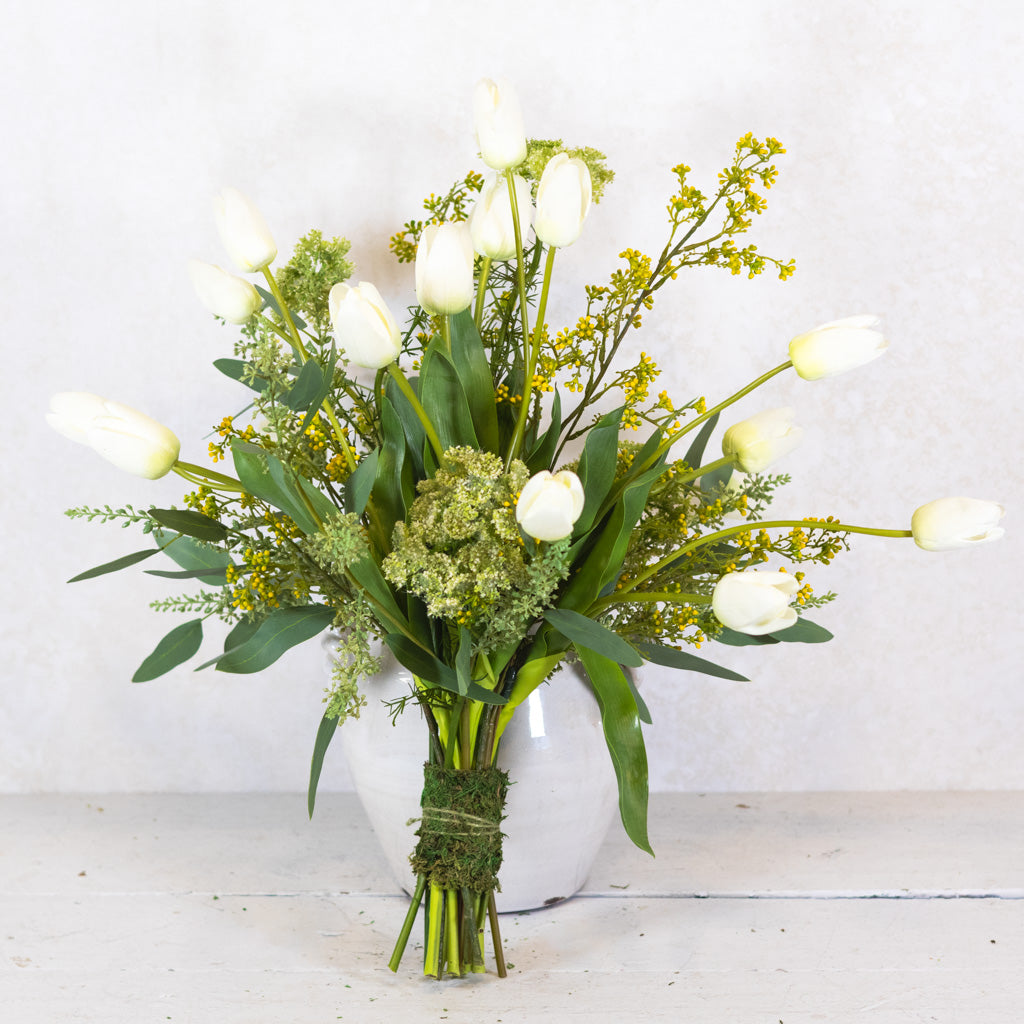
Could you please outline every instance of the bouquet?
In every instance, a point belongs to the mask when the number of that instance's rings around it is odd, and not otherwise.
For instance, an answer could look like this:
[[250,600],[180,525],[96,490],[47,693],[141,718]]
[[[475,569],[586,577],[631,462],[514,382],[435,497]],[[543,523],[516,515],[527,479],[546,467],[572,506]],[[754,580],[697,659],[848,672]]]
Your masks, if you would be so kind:
[[483,80],[474,94],[476,137],[488,176],[474,171],[425,202],[426,218],[407,222],[389,243],[399,262],[415,262],[415,299],[403,326],[371,282],[350,283],[349,241],[310,231],[276,272],[277,245],[258,209],[238,191],[226,189],[214,204],[219,231],[235,267],[260,282],[193,260],[189,270],[199,298],[217,318],[240,327],[232,356],[213,363],[245,392],[244,408],[217,424],[208,465],[181,461],[179,440],[169,429],[130,407],[82,392],[55,395],[48,421],[126,470],[151,479],[175,472],[190,485],[179,508],[73,508],[68,516],[140,526],[150,545],[74,577],[80,581],[164,555],[178,566],[155,574],[202,585],[154,607],[190,616],[170,631],[136,670],[134,681],[154,679],[197,655],[210,617],[231,624],[222,647],[199,666],[234,673],[257,672],[330,627],[337,632],[339,652],[314,748],[309,786],[310,814],[326,750],[341,723],[366,704],[359,682],[377,670],[382,643],[414,677],[416,686],[394,707],[418,706],[426,725],[422,815],[412,862],[418,881],[390,963],[396,970],[421,904],[425,909],[424,971],[433,978],[482,971],[488,921],[499,974],[505,974],[494,896],[501,863],[501,824],[508,778],[495,764],[502,735],[517,707],[569,659],[579,661],[592,687],[617,780],[622,824],[634,844],[647,851],[648,772],[642,729],[650,714],[627,669],[649,663],[733,678],[744,678],[693,652],[703,646],[819,641],[831,636],[803,614],[834,596],[814,593],[803,571],[766,567],[772,562],[828,564],[855,533],[911,539],[928,551],[964,546],[1000,537],[998,504],[965,498],[943,498],[916,510],[906,528],[885,530],[817,518],[765,519],[773,492],[789,478],[768,471],[800,438],[791,409],[768,409],[723,431],[720,457],[704,454],[722,413],[739,399],[789,370],[810,381],[844,372],[879,357],[887,345],[874,316],[850,316],[796,335],[782,361],[718,403],[651,392],[659,371],[652,357],[619,358],[661,288],[690,267],[713,266],[753,277],[770,268],[784,281],[795,267],[737,242],[763,210],[782,145],[745,134],[711,191],[692,185],[685,164],[675,166],[665,245],[657,259],[627,248],[607,282],[585,288],[577,321],[555,330],[544,319],[558,250],[573,244],[613,176],[599,151],[526,138],[517,98],[508,83]]

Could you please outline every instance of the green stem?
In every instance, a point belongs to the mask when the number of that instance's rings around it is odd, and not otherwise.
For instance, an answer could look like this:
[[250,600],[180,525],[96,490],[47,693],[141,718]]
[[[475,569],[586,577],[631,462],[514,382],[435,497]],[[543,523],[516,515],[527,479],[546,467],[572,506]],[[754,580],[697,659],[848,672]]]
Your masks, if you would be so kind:
[[286,324],[294,346],[301,355],[304,361],[308,361],[309,354],[302,341],[275,278],[268,267],[264,267],[262,271],[270,290],[278,305],[279,310]]
[[461,961],[460,925],[461,917],[458,906],[458,893],[453,889],[446,889],[445,894],[446,899],[445,918],[445,938],[447,953],[447,960],[448,972],[461,977],[463,973]]
[[586,611],[587,616],[592,618],[599,614],[609,607],[622,603],[661,603],[686,605],[711,603],[711,599],[705,595],[673,592],[650,592],[634,593],[630,592],[628,596],[620,597],[619,595],[625,592],[625,588],[593,603]]
[[424,957],[424,974],[441,980],[442,976],[441,949],[442,931],[444,914],[444,890],[437,884],[430,882],[427,912],[427,926]]
[[421,423],[437,458],[440,463],[443,452],[443,447],[434,427],[414,390],[396,363],[390,363],[387,369],[401,391],[409,402]]
[[532,376],[527,370],[530,359],[530,338],[528,300],[527,298],[523,244],[513,170],[508,168],[505,173],[512,213],[516,250],[518,292],[520,305],[523,349],[522,356],[525,376],[521,409],[506,461],[506,470],[517,456],[522,444],[526,413],[532,388]]
[[486,294],[486,286],[492,262],[491,257],[484,256],[482,262],[479,276],[476,300],[474,312],[474,321],[477,327],[478,331],[482,331],[482,326],[483,312]]
[[642,470],[653,464],[680,438],[724,409],[765,383],[773,377],[791,367],[793,363],[788,360],[762,375],[744,387],[671,434],[662,444],[645,462],[640,468]]
[[498,974],[501,978],[508,977],[504,958],[494,892],[490,891],[487,898],[487,910],[490,924]]
[[727,465],[734,465],[736,460],[735,454],[729,454],[713,462],[697,468],[689,473],[683,475],[679,475],[674,478],[675,483],[685,483],[713,472]]
[[389,963],[389,967],[392,972],[397,972],[401,959],[403,955],[426,888],[426,875],[419,875],[409,908]]
[[446,314],[441,317],[440,332],[445,351],[450,357],[451,351],[451,336],[450,315]]
[[855,533],[885,537],[908,538],[914,536],[910,530],[891,530],[847,525],[837,522],[804,519],[799,520],[755,521],[731,527],[697,538],[678,549],[655,564],[625,585],[616,593],[621,597],[676,562],[690,551],[705,544],[718,542],[729,537],[759,529],[797,527],[809,530],[819,529],[835,533]]

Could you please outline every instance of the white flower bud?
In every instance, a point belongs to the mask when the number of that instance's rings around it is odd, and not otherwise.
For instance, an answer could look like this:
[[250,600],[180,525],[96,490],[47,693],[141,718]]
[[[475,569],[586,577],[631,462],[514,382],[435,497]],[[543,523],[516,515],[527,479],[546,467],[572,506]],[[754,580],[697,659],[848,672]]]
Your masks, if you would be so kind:
[[335,284],[329,292],[330,314],[339,348],[351,362],[366,368],[379,369],[395,361],[401,352],[401,333],[393,316],[376,288],[368,282],[361,282],[354,288],[342,283]]
[[225,188],[214,198],[214,211],[216,226],[226,250],[239,269],[251,273],[261,270],[269,265],[277,255],[277,246],[260,212],[242,193],[232,188]]
[[474,250],[468,226],[465,222],[428,225],[422,233],[417,250],[415,266],[416,296],[421,306],[431,314],[457,314],[470,306],[474,296],[473,268],[474,264]]
[[476,83],[473,99],[473,106],[476,137],[483,161],[494,170],[503,170],[520,165],[526,157],[527,147],[522,115],[518,99],[510,83],[503,79],[493,80],[485,78]]
[[923,549],[930,551],[943,551],[966,547],[999,539],[1006,532],[996,524],[1005,514],[1004,507],[994,502],[962,497],[950,497],[933,501],[920,507],[913,513],[911,526],[914,542]]
[[787,573],[755,570],[728,573],[720,578],[713,591],[712,606],[715,615],[722,624],[732,630],[750,635],[763,635],[779,631],[795,624],[798,617],[790,602],[800,589],[797,580]]
[[180,444],[177,438],[168,428],[137,410],[90,393],[66,392],[52,396],[47,421],[55,430],[72,440],[89,446],[121,470],[150,479],[156,479],[167,474],[178,459]]
[[538,186],[535,222],[535,230],[537,237],[550,246],[565,247],[576,241],[580,234],[591,203],[592,186],[589,168],[582,160],[568,157],[566,153],[558,153],[550,159],[544,169]]
[[253,285],[244,279],[231,274],[217,266],[197,260],[189,260],[188,272],[194,288],[202,304],[214,315],[236,324],[246,324],[262,306],[262,299]]
[[888,346],[888,342],[877,328],[881,320],[873,315],[859,315],[827,323],[794,338],[789,344],[789,356],[799,377],[810,380],[837,375],[865,364],[880,356]]
[[793,424],[794,409],[790,408],[780,408],[765,411],[731,426],[725,433],[722,442],[723,455],[735,457],[736,463],[744,473],[759,473],[797,446],[802,436],[802,429]]
[[[507,182],[504,176],[496,173],[489,176],[467,221],[474,249],[477,253],[495,260],[509,260],[516,257],[515,228]],[[514,175],[516,201],[519,214],[520,234],[524,247],[533,215],[532,196],[528,182],[519,175]]]
[[569,536],[583,511],[585,498],[581,482],[575,473],[565,470],[554,474],[545,470],[533,475],[523,488],[516,505],[516,519],[526,533],[540,541],[555,541]]

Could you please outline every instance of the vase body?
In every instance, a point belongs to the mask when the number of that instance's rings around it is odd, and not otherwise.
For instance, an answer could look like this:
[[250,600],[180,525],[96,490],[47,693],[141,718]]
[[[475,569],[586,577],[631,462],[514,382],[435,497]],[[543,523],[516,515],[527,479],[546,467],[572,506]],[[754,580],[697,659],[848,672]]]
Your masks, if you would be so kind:
[[[617,809],[617,784],[603,735],[598,706],[588,684],[574,667],[565,667],[536,689],[516,711],[500,742],[497,765],[509,773],[500,886],[496,899],[499,913],[535,909],[571,896],[582,887]],[[385,702],[411,693],[413,677],[385,651],[383,671],[362,683],[368,705],[356,720],[347,720],[336,738],[341,744],[356,790],[395,880],[409,893],[416,885],[408,859],[415,846],[417,823],[423,780],[423,765],[428,753],[428,731],[419,708],[411,703],[393,724]]]

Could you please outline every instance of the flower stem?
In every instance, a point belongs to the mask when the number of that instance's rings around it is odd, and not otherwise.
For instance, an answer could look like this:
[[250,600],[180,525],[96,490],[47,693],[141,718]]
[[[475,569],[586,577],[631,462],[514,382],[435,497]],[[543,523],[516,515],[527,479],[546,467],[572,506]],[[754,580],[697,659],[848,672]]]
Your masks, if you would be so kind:
[[493,891],[487,895],[487,911],[490,924],[498,974],[501,978],[508,977],[504,958],[495,898]]
[[172,467],[173,471],[190,482],[213,486],[221,490],[243,493],[245,489],[238,480],[204,467],[178,460]]
[[914,536],[910,530],[892,530],[848,525],[837,522],[804,519],[800,520],[758,521],[742,524],[699,537],[681,547],[650,567],[634,579],[627,583],[616,593],[620,598],[663,570],[669,567],[692,550],[705,544],[718,542],[729,537],[750,531],[754,528],[763,529],[791,527],[809,529],[819,529],[835,533],[857,533],[885,537],[908,538]]
[[482,260],[480,272],[478,279],[477,293],[474,314],[474,321],[477,327],[478,331],[482,330],[483,311],[486,297],[486,286],[489,275],[492,262],[491,257],[484,256]]
[[440,462],[444,449],[434,427],[413,388],[395,361],[388,365],[387,369],[401,391],[409,402],[421,423],[437,458]]
[[268,267],[264,267],[262,271],[272,295],[276,301],[280,312],[286,324],[294,346],[300,354],[304,361],[308,361],[309,354],[304,345],[292,318],[276,280]]
[[441,337],[444,344],[445,351],[450,357],[451,351],[451,334],[450,315],[444,314],[441,319],[440,330]]
[[389,963],[389,967],[392,972],[397,972],[401,959],[403,955],[418,911],[426,888],[426,876],[421,874],[417,877],[417,882],[408,911]]
[[528,408],[533,381],[527,367],[531,360],[531,340],[529,326],[529,313],[526,286],[523,243],[513,169],[507,169],[505,173],[511,207],[516,247],[517,273],[517,282],[520,305],[523,346],[524,385],[520,412],[506,461],[506,470],[518,455],[522,444],[525,425],[525,415]]

